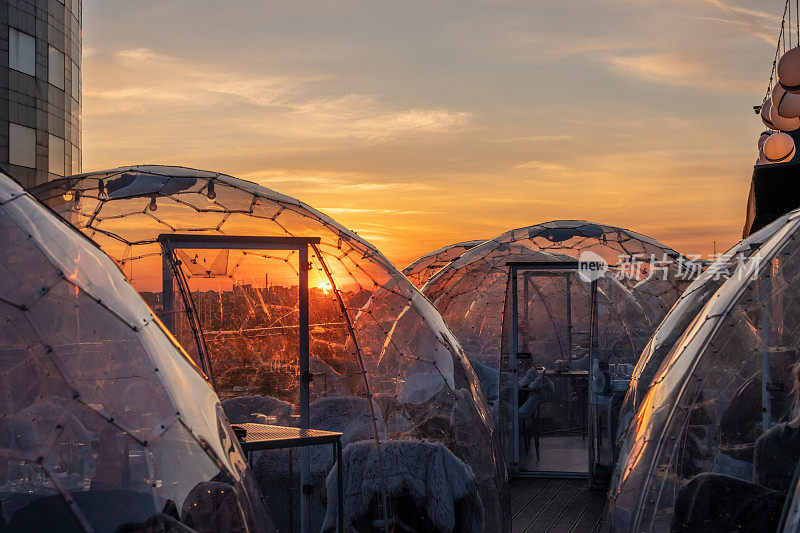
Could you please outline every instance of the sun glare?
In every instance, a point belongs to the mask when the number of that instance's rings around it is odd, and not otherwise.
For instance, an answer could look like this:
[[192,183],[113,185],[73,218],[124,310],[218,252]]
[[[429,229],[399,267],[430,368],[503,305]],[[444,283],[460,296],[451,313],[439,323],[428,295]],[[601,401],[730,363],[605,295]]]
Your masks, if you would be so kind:
[[330,281],[323,281],[317,285],[318,288],[323,291],[324,294],[328,294],[329,292],[332,288]]

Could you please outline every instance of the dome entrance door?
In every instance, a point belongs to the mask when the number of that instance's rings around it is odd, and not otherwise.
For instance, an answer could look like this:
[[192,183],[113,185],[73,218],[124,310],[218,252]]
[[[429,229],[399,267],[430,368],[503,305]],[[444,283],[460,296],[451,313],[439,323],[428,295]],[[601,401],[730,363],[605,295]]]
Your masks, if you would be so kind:
[[505,305],[503,333],[503,357],[501,385],[508,415],[506,436],[508,440],[512,470],[515,474],[541,477],[592,477],[593,466],[597,459],[598,410],[592,397],[590,386],[599,370],[596,360],[596,306],[597,282],[579,272],[579,263],[575,261],[560,262],[510,262],[508,290]]

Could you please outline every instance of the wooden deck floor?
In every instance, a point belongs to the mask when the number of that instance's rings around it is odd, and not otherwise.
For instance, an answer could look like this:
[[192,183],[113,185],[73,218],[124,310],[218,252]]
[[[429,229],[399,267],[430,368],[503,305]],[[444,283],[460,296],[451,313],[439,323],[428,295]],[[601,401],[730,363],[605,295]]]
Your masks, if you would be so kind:
[[512,533],[532,532],[575,533],[587,533],[599,531],[605,499],[604,491],[591,491],[587,479],[561,479],[515,478],[511,482],[511,508],[513,520]]

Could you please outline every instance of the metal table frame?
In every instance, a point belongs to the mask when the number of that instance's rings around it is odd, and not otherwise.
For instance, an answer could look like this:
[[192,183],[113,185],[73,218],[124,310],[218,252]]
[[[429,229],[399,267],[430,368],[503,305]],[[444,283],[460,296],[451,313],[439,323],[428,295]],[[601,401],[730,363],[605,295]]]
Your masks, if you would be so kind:
[[[293,472],[291,449],[322,445],[333,445],[337,474],[337,533],[343,533],[343,486],[342,463],[342,446],[341,441],[342,433],[336,432],[252,423],[242,423],[233,425],[245,429],[248,433],[243,437],[239,438],[239,443],[251,463],[251,452],[281,449],[290,449],[289,468],[290,480]],[[309,494],[310,486],[303,485],[301,480],[301,494]],[[293,515],[290,503],[290,529],[294,532]]]

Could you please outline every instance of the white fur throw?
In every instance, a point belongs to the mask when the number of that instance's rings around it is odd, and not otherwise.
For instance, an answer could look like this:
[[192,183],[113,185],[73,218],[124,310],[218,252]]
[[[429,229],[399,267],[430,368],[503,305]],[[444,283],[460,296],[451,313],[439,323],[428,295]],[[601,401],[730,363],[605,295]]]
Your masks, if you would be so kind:
[[[300,451],[295,449],[292,456],[293,466],[292,477],[289,476],[289,450],[275,450],[263,452],[254,452],[254,472],[267,502],[273,512],[273,519],[279,531],[289,531],[289,500],[295,501],[293,508],[295,524],[299,525],[299,497]],[[310,428],[342,432],[342,445],[345,446],[351,442],[375,438],[367,400],[361,397],[349,396],[333,396],[319,399],[310,405]],[[310,455],[311,471],[309,481],[313,487],[311,502],[311,525],[313,531],[318,531],[325,513],[324,490],[325,478],[335,462],[330,445],[310,447]],[[386,430],[378,406],[374,404],[379,437],[385,438]],[[249,412],[250,406],[244,411]]]
[[[473,474],[470,469],[442,444],[417,441],[388,441],[382,443],[381,450],[385,467],[387,499],[391,500],[404,494],[410,495],[418,511],[425,514],[430,522],[439,532],[478,533],[483,532],[484,520],[484,510]],[[375,441],[363,441],[348,445],[343,452],[343,474],[345,531],[353,530],[353,523],[368,513],[372,503],[380,499],[381,473]],[[322,532],[328,533],[336,530],[337,475],[335,467],[327,477],[327,508]],[[374,516],[373,521],[380,521],[382,517]]]

